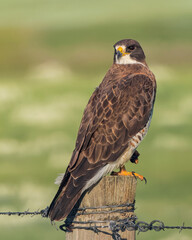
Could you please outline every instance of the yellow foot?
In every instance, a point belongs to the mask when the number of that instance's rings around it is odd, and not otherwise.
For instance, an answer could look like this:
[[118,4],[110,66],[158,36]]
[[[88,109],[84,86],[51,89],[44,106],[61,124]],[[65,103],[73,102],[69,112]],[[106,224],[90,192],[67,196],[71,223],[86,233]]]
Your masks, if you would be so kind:
[[119,172],[112,172],[111,175],[115,175],[118,176],[116,175],[121,176],[132,176],[136,178],[139,178],[142,182],[144,180],[146,184],[147,182],[146,178],[141,175],[136,173],[132,171],[133,172],[127,172],[124,166],[122,167],[121,167]]

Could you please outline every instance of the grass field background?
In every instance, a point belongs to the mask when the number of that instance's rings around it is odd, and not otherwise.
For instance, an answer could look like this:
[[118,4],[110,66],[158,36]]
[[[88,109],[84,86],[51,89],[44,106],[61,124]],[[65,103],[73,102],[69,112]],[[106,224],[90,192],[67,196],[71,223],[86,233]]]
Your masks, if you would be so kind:
[[[49,205],[57,189],[53,182],[58,173],[64,172],[74,147],[77,132],[84,108],[92,92],[99,83],[112,63],[113,55],[113,44],[122,38],[133,38],[140,42],[146,54],[148,63],[151,69],[156,75],[158,87],[157,98],[152,123],[148,135],[138,149],[141,154],[139,165],[128,163],[126,168],[144,175],[148,181],[148,185],[138,181],[136,201],[136,213],[139,220],[150,221],[157,219],[164,221],[166,225],[192,225],[192,120],[192,71],[191,67],[192,59],[192,1],[164,1],[126,1],[93,1],[29,0],[0,0],[0,151],[0,211],[16,211],[41,209]],[[0,216],[0,238],[5,240],[12,239],[20,240],[59,239],[65,239],[64,234],[51,225],[49,220],[38,217],[10,217]],[[159,240],[192,240],[192,231],[172,231],[142,233],[137,236],[138,240],[154,239]]]

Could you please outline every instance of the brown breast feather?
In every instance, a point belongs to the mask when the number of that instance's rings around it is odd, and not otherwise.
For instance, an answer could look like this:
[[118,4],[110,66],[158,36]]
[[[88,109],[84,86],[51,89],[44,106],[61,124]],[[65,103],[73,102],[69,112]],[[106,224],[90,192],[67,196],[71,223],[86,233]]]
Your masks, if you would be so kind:
[[155,95],[156,84],[154,75],[150,72],[148,68],[141,65],[131,64],[133,65],[118,65],[114,64],[108,72],[102,82],[92,95],[85,109],[77,137],[76,146],[73,152],[72,157],[58,191],[49,208],[49,217],[53,220],[60,220],[66,217],[80,197],[82,193],[81,191],[85,185],[101,168],[107,164],[115,161],[125,150],[128,146],[130,139],[146,126],[152,111]]

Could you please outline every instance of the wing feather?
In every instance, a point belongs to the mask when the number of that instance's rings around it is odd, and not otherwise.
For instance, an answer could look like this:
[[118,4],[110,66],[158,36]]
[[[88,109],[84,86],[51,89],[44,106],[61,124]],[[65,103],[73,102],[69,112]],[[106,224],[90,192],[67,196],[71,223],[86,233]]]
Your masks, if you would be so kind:
[[140,130],[144,128],[148,121],[152,112],[154,97],[155,86],[149,76],[142,74],[133,75],[133,74],[118,79],[114,82],[104,78],[103,82],[100,85],[94,92],[87,105],[81,122],[74,151],[64,178],[58,191],[49,209],[49,215],[52,220],[58,220],[62,219],[69,214],[72,208],[79,198],[81,194],[80,193],[88,181],[95,176],[102,167],[117,160],[117,159],[125,150],[128,146],[130,138],[137,134]]

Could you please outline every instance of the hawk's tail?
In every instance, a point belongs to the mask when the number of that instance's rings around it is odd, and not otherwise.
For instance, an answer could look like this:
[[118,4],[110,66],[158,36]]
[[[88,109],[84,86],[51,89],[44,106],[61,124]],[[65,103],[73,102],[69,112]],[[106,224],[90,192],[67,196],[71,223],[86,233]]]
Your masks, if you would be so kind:
[[48,212],[48,216],[51,220],[52,221],[57,221],[62,220],[69,215],[69,214],[81,196],[82,188],[76,187],[78,188],[74,188],[73,183],[72,185],[73,178],[67,170],[66,172],[58,190],[58,191],[55,196],[49,207]]
[[48,217],[50,217],[51,221],[57,221],[62,220],[69,215],[71,211],[75,205],[81,197],[84,192],[95,184],[102,178],[104,174],[103,170],[99,171],[101,167],[98,163],[98,165],[94,164],[91,169],[90,165],[86,158],[83,162],[82,160],[80,164],[76,167],[74,171],[70,172],[67,169],[59,188],[51,204],[50,205],[48,212]]

